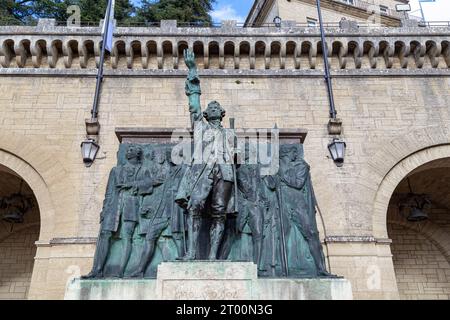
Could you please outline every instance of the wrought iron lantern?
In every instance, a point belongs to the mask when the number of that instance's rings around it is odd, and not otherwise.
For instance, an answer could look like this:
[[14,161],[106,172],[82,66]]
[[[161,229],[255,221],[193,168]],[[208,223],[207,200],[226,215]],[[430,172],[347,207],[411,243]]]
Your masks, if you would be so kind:
[[19,192],[11,195],[5,198],[1,199],[1,203],[0,207],[5,210],[2,216],[2,220],[12,224],[20,223],[24,223],[24,216],[28,210],[32,208],[32,199],[27,196],[22,194],[23,179],[21,183]]
[[423,221],[428,219],[428,214],[421,209],[417,207],[413,207],[410,214],[408,215],[407,220],[413,222]]
[[429,218],[427,213],[424,211],[425,207],[431,205],[431,200],[429,195],[413,193],[410,182],[408,177],[407,180],[410,191],[402,200],[399,205],[399,211],[401,215],[411,222],[418,222],[426,220]]
[[328,145],[328,148],[333,160],[338,167],[342,167],[344,162],[345,153],[346,145],[345,141],[342,140],[337,138],[334,138],[332,142]]
[[94,161],[96,157],[100,147],[95,141],[94,139],[87,139],[81,143],[81,150],[83,161],[86,167],[90,167]]

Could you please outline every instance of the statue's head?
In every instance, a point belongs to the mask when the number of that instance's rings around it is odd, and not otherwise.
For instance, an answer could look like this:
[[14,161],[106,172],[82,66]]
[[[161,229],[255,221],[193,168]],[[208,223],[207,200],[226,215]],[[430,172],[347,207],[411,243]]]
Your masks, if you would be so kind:
[[226,112],[225,111],[217,101],[213,101],[208,104],[208,105],[206,109],[203,113],[203,117],[208,121],[213,120],[222,120],[224,117]]
[[138,146],[132,145],[130,145],[127,150],[126,153],[126,159],[129,160],[134,159],[141,160],[143,152],[142,148]]
[[280,159],[283,159],[291,161],[296,161],[298,157],[298,150],[296,145],[281,145],[279,151]]
[[158,149],[160,150],[155,150],[154,159],[158,164],[163,164],[165,162],[167,155],[166,150],[162,149]]

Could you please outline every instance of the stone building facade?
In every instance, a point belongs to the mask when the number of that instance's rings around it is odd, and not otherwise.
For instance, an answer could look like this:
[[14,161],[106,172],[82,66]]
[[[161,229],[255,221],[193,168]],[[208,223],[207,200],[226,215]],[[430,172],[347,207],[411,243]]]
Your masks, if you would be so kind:
[[[339,168],[331,161],[327,146],[332,137],[328,134],[329,107],[323,75],[323,65],[320,35],[317,28],[296,26],[241,28],[230,22],[224,22],[220,28],[181,28],[173,21],[162,21],[159,28],[116,28],[113,52],[106,57],[105,77],[99,111],[101,149],[93,165],[86,169],[81,159],[80,144],[85,138],[85,119],[90,117],[101,36],[99,27],[70,28],[56,25],[50,20],[41,20],[36,27],[0,27],[0,198],[16,192],[20,181],[24,180],[23,192],[32,196],[35,206],[26,214],[24,223],[12,226],[2,220],[0,235],[0,298],[62,299],[67,281],[91,270],[100,213],[109,171],[115,164],[119,142],[114,131],[119,127],[185,128],[189,125],[184,83],[186,70],[181,51],[188,47],[195,52],[202,82],[202,105],[211,100],[219,100],[227,111],[227,117],[235,117],[237,128],[272,128],[276,122],[279,128],[300,128],[308,131],[304,146],[306,159],[310,165],[318,204],[317,222],[330,271],[350,279],[356,299],[385,299],[450,298],[450,175],[450,28],[371,28],[349,29],[329,27],[326,31],[337,112],[343,123],[342,137],[347,144],[344,166]],[[408,190],[407,180],[415,191],[431,196],[428,221],[410,223],[399,209],[398,198]]]
[[[389,26],[400,26],[401,20],[406,18],[405,13],[396,11],[396,5],[401,4],[408,4],[409,0],[321,0],[321,8],[323,20],[328,24],[332,24],[338,22],[343,18],[363,24]],[[318,14],[315,0],[256,0],[251,8],[244,25],[251,26],[259,26],[273,23],[275,17],[279,17],[283,20],[290,21],[305,25],[318,25]],[[412,18],[421,19],[413,16],[409,17]]]

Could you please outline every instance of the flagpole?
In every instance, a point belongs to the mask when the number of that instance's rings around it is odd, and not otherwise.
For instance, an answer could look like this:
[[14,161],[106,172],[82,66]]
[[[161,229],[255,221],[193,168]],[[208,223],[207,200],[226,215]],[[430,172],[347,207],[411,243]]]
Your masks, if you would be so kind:
[[424,13],[422,5],[422,2],[428,3],[432,2],[434,3],[437,1],[435,0],[418,0],[420,8],[422,18],[423,22],[426,22]]
[[425,22],[425,19],[423,10],[422,6],[422,2],[420,0],[418,1],[419,3],[420,9],[423,22]]
[[322,46],[322,52],[324,63],[324,69],[325,75],[324,75],[327,86],[327,90],[329,103],[329,110],[330,118],[336,119],[337,114],[335,106],[334,98],[333,93],[331,77],[329,67],[328,56],[328,52],[327,45],[325,39],[325,34],[323,26],[323,22],[321,10],[321,5],[320,0],[316,0],[317,11],[319,20],[320,33]]
[[97,120],[99,99],[100,97],[101,86],[103,79],[104,59],[106,42],[109,29],[110,18],[111,12],[111,8],[112,0],[108,0],[106,16],[104,22],[104,26],[101,49],[100,57],[100,61],[97,74],[96,81],[96,87],[93,105],[91,112],[91,117],[92,121]]

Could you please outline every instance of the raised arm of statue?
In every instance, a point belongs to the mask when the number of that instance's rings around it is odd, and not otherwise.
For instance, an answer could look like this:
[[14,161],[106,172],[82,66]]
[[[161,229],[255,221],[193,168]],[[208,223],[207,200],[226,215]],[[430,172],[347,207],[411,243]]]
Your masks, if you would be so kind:
[[197,68],[195,61],[195,57],[194,53],[185,48],[184,53],[185,62],[189,70],[189,72],[185,84],[185,92],[189,99],[189,111],[191,115],[191,125],[196,121],[202,120],[202,115],[200,101],[201,90],[200,87],[200,80],[198,75]]

